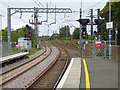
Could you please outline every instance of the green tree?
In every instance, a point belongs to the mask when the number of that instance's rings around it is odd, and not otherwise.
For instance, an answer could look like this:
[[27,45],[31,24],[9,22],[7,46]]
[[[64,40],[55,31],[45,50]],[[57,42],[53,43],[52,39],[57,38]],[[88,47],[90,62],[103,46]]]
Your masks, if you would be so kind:
[[7,42],[7,26],[6,28],[2,30],[2,34],[3,42]]
[[17,37],[16,33],[17,35],[16,31],[12,31],[11,34],[11,41],[13,42],[17,42]]
[[72,36],[73,36],[73,39],[79,39],[79,32],[80,28],[75,28],[75,29]]
[[52,41],[53,40],[54,40],[58,38],[58,34],[54,34],[50,37]]
[[[73,36],[73,39],[79,39],[80,29],[81,28],[75,28],[75,29],[72,36]],[[89,40],[89,36],[87,32],[85,36],[87,41],[88,38]],[[81,32],[81,34],[83,38],[83,34]]]
[[[113,21],[114,25],[114,30],[113,28],[112,33],[113,39],[112,37],[113,41],[115,39],[114,35],[115,37],[115,29],[117,26],[118,32],[118,43],[120,46],[120,1],[118,2],[111,2],[111,17],[112,15],[111,21]],[[105,7],[101,10],[100,15],[101,17],[105,19],[105,21],[106,21],[103,26],[102,36],[101,34],[101,36],[103,40],[108,39],[108,36],[109,32],[110,31],[106,30],[106,22],[107,22],[109,22],[109,2],[107,2]]]
[[[24,37],[26,33],[27,37],[29,36],[29,29],[25,27],[21,27],[23,28],[20,28],[16,30],[12,30],[11,33],[11,41],[13,42],[17,42],[18,40],[18,38],[23,37]],[[8,39],[7,34],[7,26],[6,28],[2,30],[2,35],[4,43],[5,42],[7,42],[7,37]],[[36,41],[35,40],[35,30],[32,29],[32,42]]]
[[72,36],[70,34],[70,30],[69,26],[65,26],[65,27],[60,28],[59,32],[59,36],[60,40],[62,37],[66,37],[66,30],[67,28],[68,36],[68,37]]
[[45,41],[49,40],[49,36],[41,36],[39,37],[40,41]]

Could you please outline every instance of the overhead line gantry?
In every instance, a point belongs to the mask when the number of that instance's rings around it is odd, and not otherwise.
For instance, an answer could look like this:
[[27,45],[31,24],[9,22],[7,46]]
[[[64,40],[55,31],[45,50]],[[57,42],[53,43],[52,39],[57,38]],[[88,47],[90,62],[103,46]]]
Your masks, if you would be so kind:
[[[7,8],[7,19],[8,33],[8,52],[11,52],[11,17],[13,14],[20,13],[72,13],[72,10],[69,8],[37,8],[33,7],[35,8]],[[36,30],[35,30],[36,32],[38,31]]]

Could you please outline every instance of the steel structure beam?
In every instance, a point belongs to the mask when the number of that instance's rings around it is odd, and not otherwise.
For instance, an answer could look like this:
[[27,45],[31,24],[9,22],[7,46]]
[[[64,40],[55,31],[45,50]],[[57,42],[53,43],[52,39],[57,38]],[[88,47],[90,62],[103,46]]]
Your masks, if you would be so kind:
[[[11,52],[11,16],[16,13],[35,13],[36,9],[37,11],[36,16],[38,12],[39,13],[48,13],[46,14],[51,13],[55,13],[55,17],[56,17],[56,13],[72,13],[72,10],[69,8],[58,8],[54,7],[56,8],[7,8],[7,16],[8,20],[7,18],[8,28],[8,52]],[[37,27],[37,25],[35,25],[35,27],[34,27],[36,31],[36,34],[38,32]],[[37,42],[38,40],[36,36],[36,38],[36,48],[37,46]],[[37,24],[37,19],[35,19],[36,23]]]
[[7,21],[8,31],[7,35],[8,33],[8,51],[10,54],[11,50],[11,9],[8,8],[7,11]]
[[[72,13],[72,10],[69,8],[37,8],[39,14],[40,13]],[[16,13],[34,13],[34,8],[8,8],[12,10],[13,10],[12,15]]]

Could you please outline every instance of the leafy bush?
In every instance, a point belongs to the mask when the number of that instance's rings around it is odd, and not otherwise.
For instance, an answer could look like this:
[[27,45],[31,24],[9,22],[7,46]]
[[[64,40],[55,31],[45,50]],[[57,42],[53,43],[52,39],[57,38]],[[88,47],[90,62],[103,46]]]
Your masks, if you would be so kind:
[[29,55],[26,55],[24,58],[27,59],[25,58],[29,58]]

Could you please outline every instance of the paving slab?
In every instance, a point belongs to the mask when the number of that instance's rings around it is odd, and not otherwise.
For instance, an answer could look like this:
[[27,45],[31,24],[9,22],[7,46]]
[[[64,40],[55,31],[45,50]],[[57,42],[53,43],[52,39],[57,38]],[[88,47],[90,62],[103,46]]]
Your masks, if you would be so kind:
[[[95,88],[99,88],[103,90],[107,90],[113,88],[116,90],[118,89],[118,76],[119,78],[118,74],[119,76],[118,71],[118,63],[115,62],[115,60],[111,60],[99,58],[85,58],[86,62],[88,67],[87,66],[88,70],[90,79],[90,88],[92,88],[94,90]],[[81,78],[81,83],[80,88],[85,88],[85,75],[83,62],[80,62],[83,64],[81,65],[82,67],[81,71],[82,69]]]
[[57,88],[79,88],[80,83],[81,69],[81,58],[72,58],[72,59],[66,71],[59,84]]

